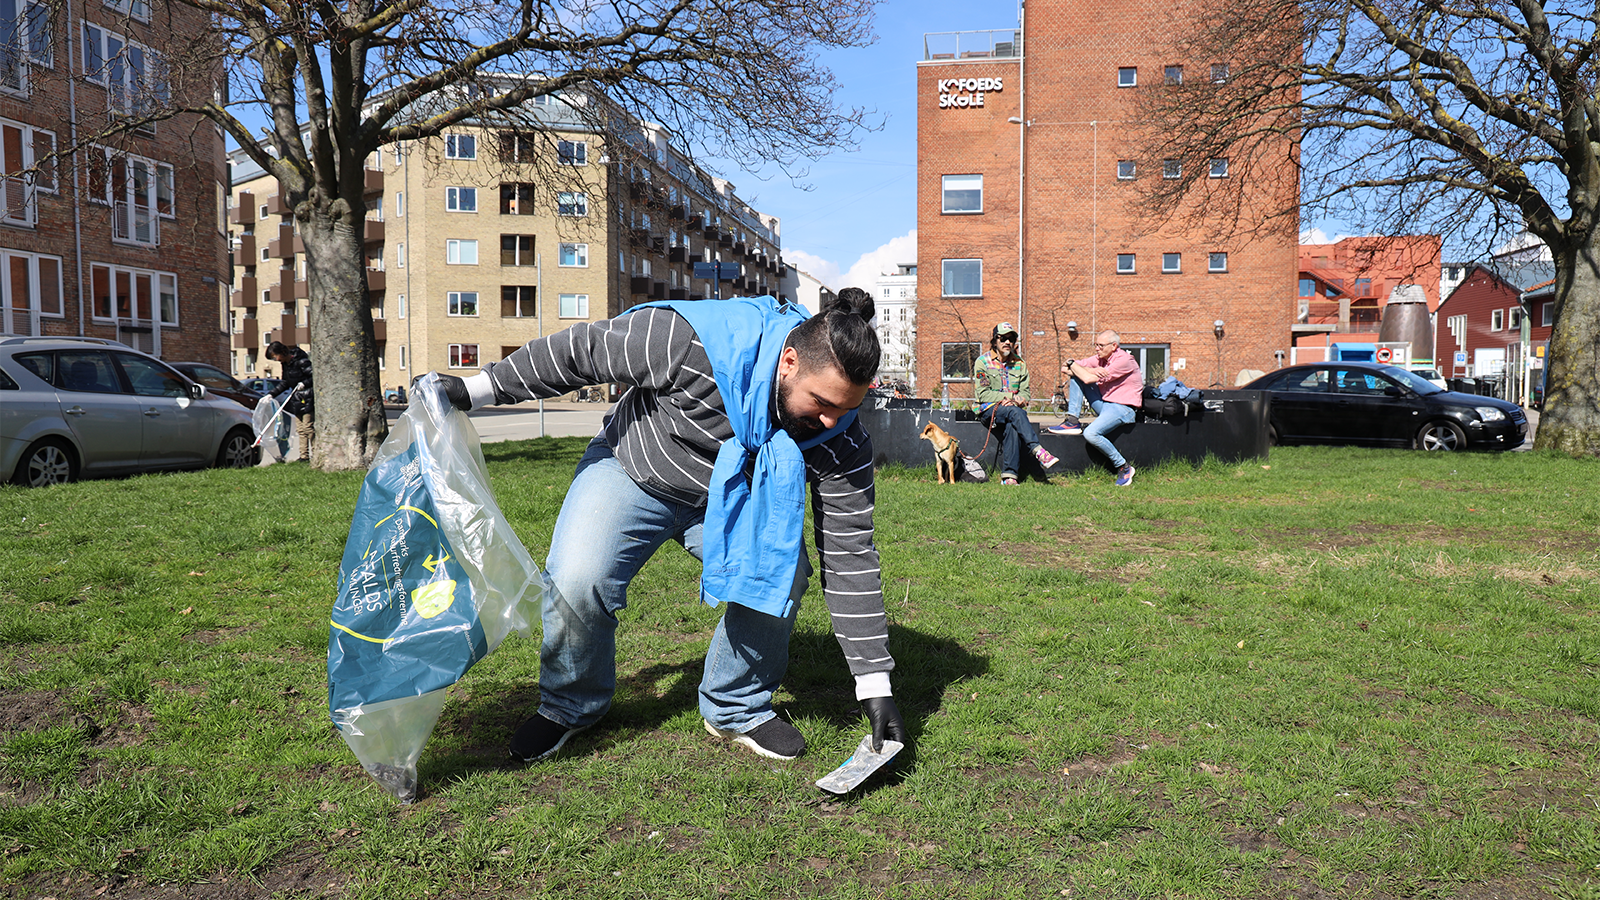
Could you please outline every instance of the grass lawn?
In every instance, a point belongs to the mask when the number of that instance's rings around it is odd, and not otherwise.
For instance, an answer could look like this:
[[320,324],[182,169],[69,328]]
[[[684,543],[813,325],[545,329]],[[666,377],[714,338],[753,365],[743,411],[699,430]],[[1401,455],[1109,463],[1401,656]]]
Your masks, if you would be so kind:
[[[329,609],[360,474],[328,475],[294,465],[0,491],[0,897],[393,897],[830,898],[1434,897],[1600,899],[1600,467],[1544,454],[1453,455],[1292,447],[1261,461],[1147,469],[1125,490],[1101,472],[1020,486],[933,484],[933,469],[881,471],[877,511],[898,698],[915,743],[891,775],[842,800],[823,795],[810,783],[842,761],[867,729],[816,590],[807,598],[780,707],[810,742],[799,761],[776,764],[712,741],[694,707],[702,654],[717,614],[696,602],[697,565],[670,544],[635,582],[619,642],[619,695],[612,713],[555,760],[524,768],[503,763],[508,732],[537,702],[538,642],[512,638],[459,683],[421,762],[422,801],[400,807],[363,772],[327,720],[325,667]],[[485,447],[500,503],[539,559],[583,440],[546,439]]]

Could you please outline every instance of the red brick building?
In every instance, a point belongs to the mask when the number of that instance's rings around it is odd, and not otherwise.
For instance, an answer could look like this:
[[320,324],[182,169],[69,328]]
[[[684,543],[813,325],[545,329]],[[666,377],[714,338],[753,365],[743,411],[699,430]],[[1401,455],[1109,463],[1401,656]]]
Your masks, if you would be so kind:
[[[195,116],[177,116],[101,140],[93,137],[109,123],[145,113],[187,90],[211,91],[209,72],[185,72],[166,57],[182,36],[200,34],[207,24],[203,13],[181,5],[163,6],[157,16],[144,0],[109,0],[60,7],[49,3],[0,3],[0,24],[22,49],[0,54],[0,200],[0,333],[109,337],[171,360],[196,360],[227,365],[223,291],[229,280],[224,217],[223,142],[216,128]],[[89,147],[70,153],[74,131]]]
[[[1241,378],[1277,367],[1289,348],[1298,260],[1295,236],[1208,239],[1184,222],[1183,211],[1160,223],[1137,212],[1139,179],[1162,178],[1177,161],[1141,158],[1128,123],[1141,90],[1159,90],[1168,79],[1226,79],[1229,60],[1175,60],[1153,56],[1145,25],[1169,14],[1170,4],[1117,0],[1069,4],[1061,0],[1040,0],[1026,6],[1022,29],[928,34],[926,58],[918,64],[918,382],[927,393],[970,394],[963,352],[973,342],[985,350],[992,325],[1002,319],[1017,326],[1041,396],[1052,391],[1061,361],[1089,356],[1095,333],[1111,328],[1145,365],[1147,381],[1173,375],[1193,386],[1238,384]],[[1283,209],[1295,203],[1293,178],[1257,178],[1256,183],[1227,186],[1245,192],[1245,210]],[[1216,158],[1202,163],[1217,180],[1246,177]],[[1282,159],[1293,157],[1286,141]]]
[[1439,307],[1435,354],[1438,370],[1447,378],[1465,377],[1509,381],[1502,395],[1514,401],[1526,401],[1527,391],[1536,386],[1553,325],[1553,269],[1549,263],[1535,262],[1518,265],[1472,265],[1463,281]]
[[[1378,332],[1382,317],[1381,313],[1395,287],[1414,284],[1424,290],[1430,314],[1437,311],[1440,301],[1442,239],[1436,235],[1349,237],[1333,243],[1302,244],[1299,249],[1299,282],[1295,331],[1298,345],[1302,334]],[[1322,338],[1314,338],[1311,343],[1322,344]],[[1416,356],[1423,356],[1419,347]]]

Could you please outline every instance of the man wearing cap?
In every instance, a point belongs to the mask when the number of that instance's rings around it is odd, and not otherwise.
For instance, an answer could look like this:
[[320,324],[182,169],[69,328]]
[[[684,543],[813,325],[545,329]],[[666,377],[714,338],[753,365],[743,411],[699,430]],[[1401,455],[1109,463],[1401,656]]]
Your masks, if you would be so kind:
[[[1056,434],[1082,434],[1087,442],[1103,452],[1116,470],[1116,485],[1131,486],[1135,471],[1105,434],[1120,425],[1134,423],[1135,409],[1140,405],[1143,381],[1140,366],[1130,353],[1120,348],[1120,337],[1116,332],[1108,330],[1097,335],[1094,345],[1095,355],[1076,360],[1062,367],[1062,372],[1071,376],[1067,415],[1064,423],[1046,430]],[[1095,419],[1086,427],[1082,426],[1077,417],[1086,401],[1095,412]]]
[[1016,485],[1021,461],[1020,446],[1025,444],[1044,470],[1053,467],[1059,461],[1040,445],[1037,430],[1027,416],[1026,409],[1030,398],[1028,368],[1017,353],[1018,337],[1016,329],[1008,321],[996,324],[991,336],[990,351],[976,361],[974,371],[975,398],[979,405],[980,420],[1000,437],[999,458],[1002,472],[1001,484]]

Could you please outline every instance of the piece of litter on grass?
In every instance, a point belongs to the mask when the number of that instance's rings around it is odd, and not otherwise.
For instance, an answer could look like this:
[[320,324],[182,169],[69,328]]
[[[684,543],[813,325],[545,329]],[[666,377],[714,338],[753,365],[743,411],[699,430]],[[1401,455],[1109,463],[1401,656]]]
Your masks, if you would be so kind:
[[202,576],[206,573],[199,571],[190,571],[187,576]]
[[187,607],[180,612],[180,615],[187,615],[191,613],[193,609],[192,605],[191,607]]
[[844,794],[858,786],[879,769],[891,761],[904,746],[901,742],[885,739],[882,743],[882,751],[872,750],[872,735],[868,734],[862,740],[850,757],[838,768],[816,781],[818,787],[833,794]]
[[1241,640],[1236,644],[1236,648],[1241,649],[1245,646],[1245,640]]

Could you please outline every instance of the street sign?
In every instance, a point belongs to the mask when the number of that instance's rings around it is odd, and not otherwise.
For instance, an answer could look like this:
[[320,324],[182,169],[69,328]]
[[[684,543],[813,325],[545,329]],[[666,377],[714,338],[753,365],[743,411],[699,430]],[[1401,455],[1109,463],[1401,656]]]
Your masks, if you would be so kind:
[[1457,366],[1463,366],[1467,364],[1467,353],[1464,351],[1456,351],[1454,354],[1454,364]]

